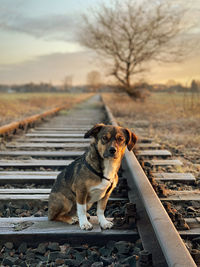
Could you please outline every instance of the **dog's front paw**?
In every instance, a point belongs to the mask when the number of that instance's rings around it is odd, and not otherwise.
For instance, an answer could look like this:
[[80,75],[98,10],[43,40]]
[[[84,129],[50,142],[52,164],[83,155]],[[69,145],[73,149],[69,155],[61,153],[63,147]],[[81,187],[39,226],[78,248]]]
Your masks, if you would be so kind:
[[80,223],[80,228],[83,230],[90,230],[94,227],[92,225],[89,221],[81,224]]
[[105,220],[102,222],[100,222],[100,226],[104,229],[109,229],[113,227],[113,223],[109,221]]

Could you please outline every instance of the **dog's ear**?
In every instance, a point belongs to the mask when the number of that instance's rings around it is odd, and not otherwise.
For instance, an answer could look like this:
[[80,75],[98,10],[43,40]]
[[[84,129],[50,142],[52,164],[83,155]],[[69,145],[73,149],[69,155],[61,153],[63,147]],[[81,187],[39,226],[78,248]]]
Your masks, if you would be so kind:
[[130,129],[125,128],[124,131],[125,129],[126,137],[126,142],[128,150],[130,151],[132,150],[134,146],[137,141],[138,138],[137,137],[134,133],[129,130]]
[[85,133],[84,138],[89,138],[91,136],[96,137],[99,132],[104,125],[105,127],[105,124],[101,123],[99,124],[97,124],[92,127],[89,131]]

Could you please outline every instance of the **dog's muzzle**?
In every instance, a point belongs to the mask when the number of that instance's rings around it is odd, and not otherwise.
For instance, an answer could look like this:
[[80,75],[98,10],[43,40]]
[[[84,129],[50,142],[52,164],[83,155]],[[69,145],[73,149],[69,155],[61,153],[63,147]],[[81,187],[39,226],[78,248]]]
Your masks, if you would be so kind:
[[105,157],[103,158],[107,158],[111,157],[115,158],[117,155],[117,151],[115,147],[110,147],[109,149],[105,151],[103,156]]

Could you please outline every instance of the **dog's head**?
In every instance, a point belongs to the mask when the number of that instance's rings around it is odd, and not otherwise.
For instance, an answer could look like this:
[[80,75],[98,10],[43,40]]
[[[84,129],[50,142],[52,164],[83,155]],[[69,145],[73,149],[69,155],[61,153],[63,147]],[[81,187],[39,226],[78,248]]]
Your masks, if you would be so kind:
[[132,150],[137,140],[137,136],[127,128],[113,126],[111,125],[107,125],[100,123],[102,124],[97,124],[93,127],[87,132],[85,133],[84,138],[86,138],[93,137],[96,144],[99,152],[102,158],[119,158],[122,154],[123,156],[126,147],[127,145],[128,151]]

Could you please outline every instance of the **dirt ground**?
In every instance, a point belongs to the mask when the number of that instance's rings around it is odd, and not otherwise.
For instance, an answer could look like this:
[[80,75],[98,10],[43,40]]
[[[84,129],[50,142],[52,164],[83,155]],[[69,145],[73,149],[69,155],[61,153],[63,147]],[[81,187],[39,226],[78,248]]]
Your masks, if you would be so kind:
[[153,138],[155,142],[163,145],[163,148],[168,149],[172,152],[173,158],[177,158],[183,161],[183,166],[177,168],[177,172],[192,172],[198,180],[200,177],[200,101],[200,95],[177,93],[153,93],[144,100],[135,101],[125,94],[104,94],[104,99],[105,101],[111,109],[119,124],[131,128],[139,136],[143,136]]
[[66,106],[66,108],[72,108],[76,104],[88,98],[92,94],[77,94],[55,93],[14,93],[10,94],[6,93],[0,93],[0,126],[7,124],[11,122],[18,121],[23,119],[29,116],[41,113],[53,108],[62,106]]

